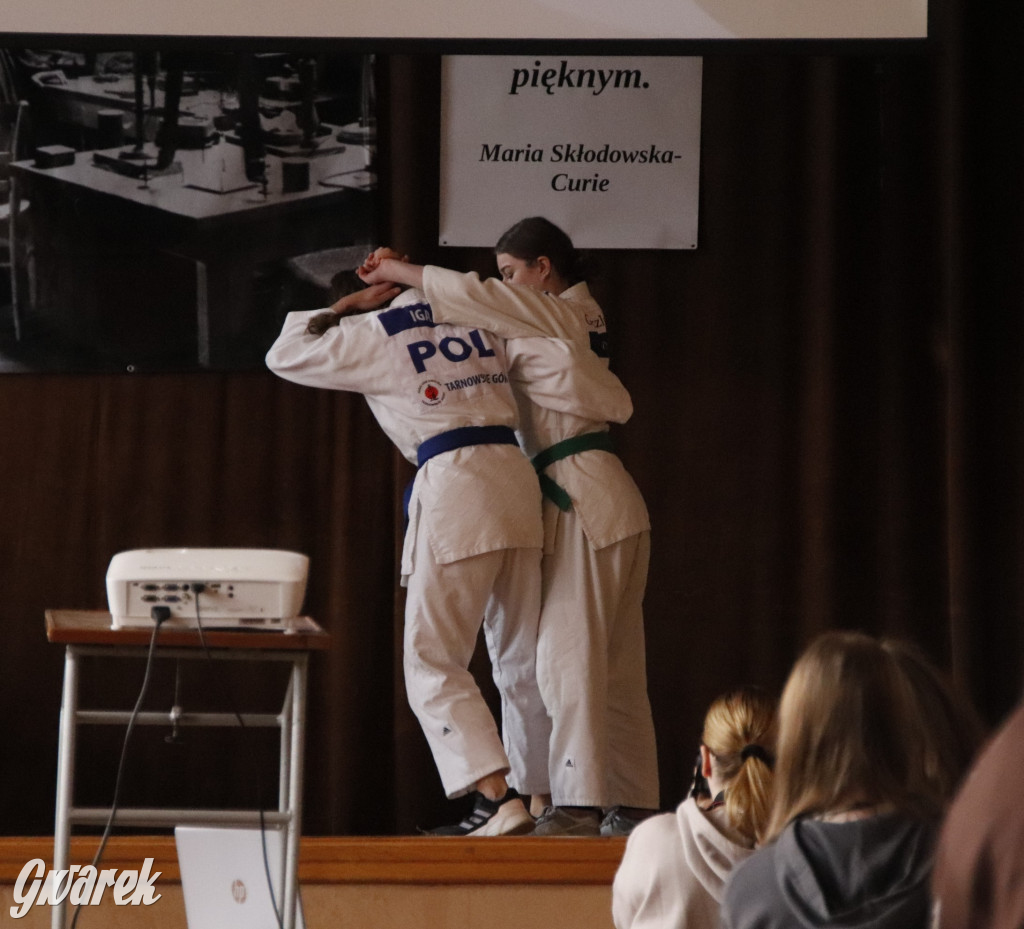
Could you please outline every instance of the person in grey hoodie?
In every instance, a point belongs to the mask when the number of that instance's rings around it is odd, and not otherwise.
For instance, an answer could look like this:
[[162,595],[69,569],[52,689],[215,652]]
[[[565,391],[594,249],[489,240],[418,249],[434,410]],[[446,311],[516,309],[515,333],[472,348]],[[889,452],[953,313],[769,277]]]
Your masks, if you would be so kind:
[[935,670],[919,655],[909,662],[910,646],[881,641],[860,633],[833,632],[816,639],[798,660],[789,677],[780,702],[775,801],[766,845],[734,870],[726,886],[722,909],[723,929],[927,929],[931,905],[929,885],[938,824],[969,759],[961,747],[972,742],[973,734],[964,730],[969,717]]
[[727,693],[714,701],[705,717],[694,789],[674,813],[665,813],[645,819],[633,829],[613,883],[612,915],[616,929],[717,929],[723,886],[731,868],[751,855],[756,841],[767,823],[770,806],[775,727],[775,700],[756,688],[746,688]]

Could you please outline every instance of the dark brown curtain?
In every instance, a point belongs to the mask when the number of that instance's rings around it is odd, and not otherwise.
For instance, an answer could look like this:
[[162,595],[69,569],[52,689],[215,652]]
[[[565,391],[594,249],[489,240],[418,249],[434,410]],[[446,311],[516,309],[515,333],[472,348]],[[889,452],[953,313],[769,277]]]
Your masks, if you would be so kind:
[[[613,367],[633,393],[636,413],[615,437],[652,510],[653,554],[646,606],[650,688],[659,738],[665,808],[683,797],[705,706],[722,689],[748,681],[777,689],[806,640],[826,628],[846,627],[913,639],[953,673],[991,723],[1007,712],[1021,689],[1024,509],[1022,422],[1022,83],[1020,10],[996,15],[964,0],[932,1],[932,37],[926,45],[833,50],[718,47],[704,56],[700,244],[695,252],[608,251],[594,255],[594,289],[607,310],[613,335]],[[116,550],[149,546],[275,546],[305,551],[313,560],[306,610],[333,633],[331,651],[313,661],[305,826],[307,834],[411,832],[451,816],[401,683],[400,493],[412,469],[392,451],[359,397],[303,389],[258,372],[175,377],[9,375],[0,382],[0,575],[3,581],[2,763],[5,785],[0,831],[10,835],[51,832],[61,656],[42,634],[45,608],[103,608],[105,567]],[[419,260],[490,273],[488,251],[438,248],[439,57],[407,54],[380,59],[381,175],[390,228],[381,235]],[[133,756],[131,796],[154,784],[166,796],[247,799],[252,765],[272,748],[243,746],[227,759],[158,737],[140,742]],[[98,801],[110,790],[110,763],[105,755],[80,770],[81,793]],[[133,698],[142,671],[137,666],[100,681],[97,699]],[[227,683],[248,700],[271,686],[238,673]],[[175,682],[165,673],[157,687],[167,705]],[[197,676],[185,682],[192,693],[215,687]]]

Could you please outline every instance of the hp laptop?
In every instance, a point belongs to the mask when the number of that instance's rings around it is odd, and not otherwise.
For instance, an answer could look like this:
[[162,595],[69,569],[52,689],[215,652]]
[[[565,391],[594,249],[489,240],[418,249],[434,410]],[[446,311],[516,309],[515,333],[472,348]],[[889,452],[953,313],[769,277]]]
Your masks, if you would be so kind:
[[[284,836],[281,830],[269,827],[263,831],[257,828],[179,826],[174,829],[188,929],[280,929],[283,924],[283,878]],[[301,901],[296,901],[295,929],[304,929]]]

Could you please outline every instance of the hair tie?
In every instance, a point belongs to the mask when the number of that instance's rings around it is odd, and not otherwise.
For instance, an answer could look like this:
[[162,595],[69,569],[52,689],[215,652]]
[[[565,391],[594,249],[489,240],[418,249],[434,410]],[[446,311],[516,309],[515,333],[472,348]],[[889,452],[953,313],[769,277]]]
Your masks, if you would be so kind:
[[774,764],[771,754],[764,748],[757,744],[748,744],[742,749],[740,754],[741,760],[745,762],[748,758],[753,757],[757,758],[770,767]]

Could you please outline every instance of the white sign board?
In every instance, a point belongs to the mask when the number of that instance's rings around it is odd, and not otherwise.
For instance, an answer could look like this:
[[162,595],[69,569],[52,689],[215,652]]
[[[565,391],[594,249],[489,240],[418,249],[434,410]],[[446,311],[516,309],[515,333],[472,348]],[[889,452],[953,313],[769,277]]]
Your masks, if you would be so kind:
[[254,3],[249,0],[179,0],[171,4],[157,0],[63,0],[54,3],[37,0],[4,0],[0,30],[11,32],[81,34],[100,32],[112,35],[296,37],[366,39],[428,39],[442,42],[469,39],[532,41],[560,39],[629,40],[746,39],[899,39],[927,37],[927,0],[671,0],[520,0],[447,0],[441,5],[417,0],[395,0],[385,5],[351,0],[303,0],[297,3]]
[[505,229],[523,217],[541,214],[562,227],[580,248],[692,249],[697,245],[702,60],[694,57],[450,56],[443,60],[440,243],[451,246],[492,246]]

